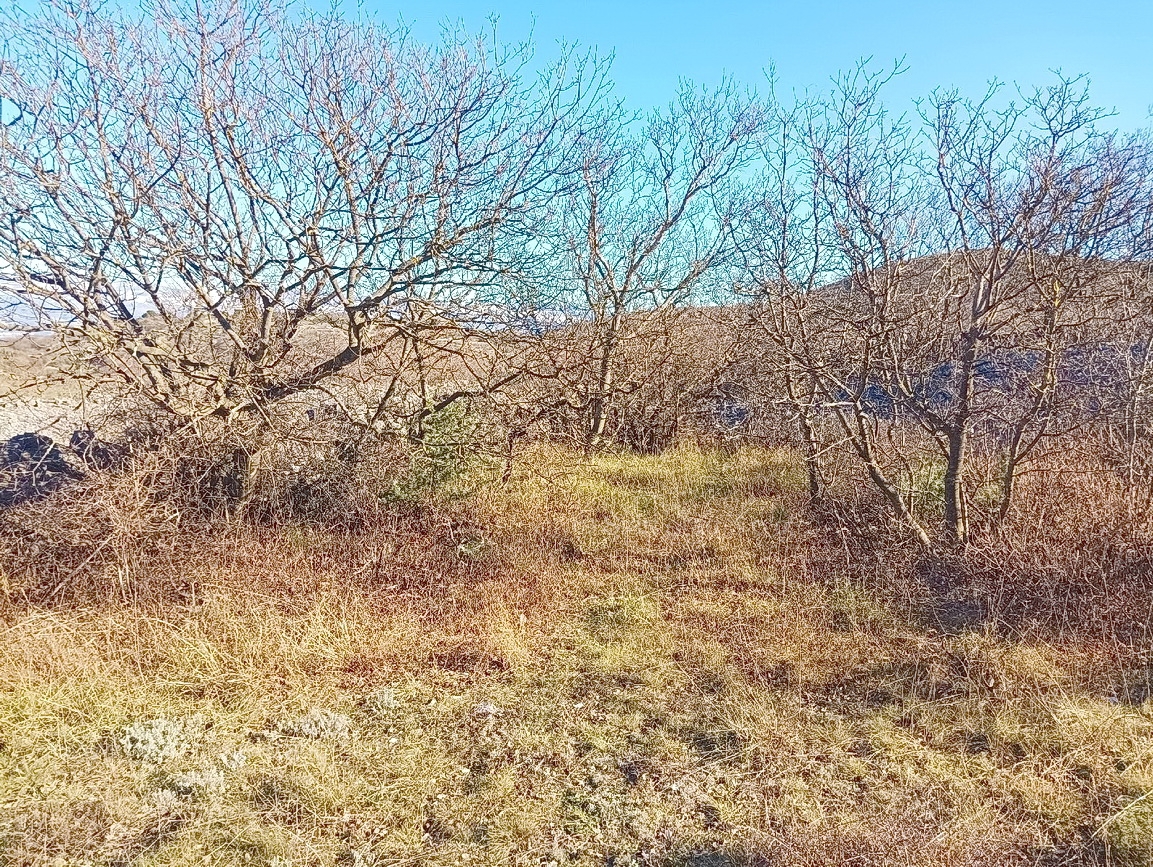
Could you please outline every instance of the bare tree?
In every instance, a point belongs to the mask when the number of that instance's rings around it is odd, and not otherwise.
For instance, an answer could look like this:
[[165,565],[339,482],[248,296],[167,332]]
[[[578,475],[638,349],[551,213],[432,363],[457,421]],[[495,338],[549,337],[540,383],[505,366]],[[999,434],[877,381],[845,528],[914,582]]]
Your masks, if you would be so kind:
[[1021,95],[1018,102],[996,112],[991,106],[996,86],[978,103],[960,101],[955,94],[935,94],[929,101],[928,125],[942,210],[949,215],[937,246],[950,252],[937,277],[941,288],[936,294],[941,325],[931,345],[942,363],[937,386],[946,398],[930,408],[928,401],[902,393],[941,442],[945,456],[945,523],[950,539],[963,543],[968,535],[966,461],[973,432],[980,427],[993,437],[1003,452],[1001,487],[995,518],[1003,520],[1011,506],[1014,481],[1022,463],[1045,437],[1061,432],[1071,418],[1057,406],[1063,395],[1062,380],[1078,362],[1073,353],[1091,343],[1101,324],[1118,315],[1115,301],[1118,271],[1135,258],[1147,255],[1147,240],[1132,230],[1150,204],[1149,144],[1140,136],[1126,138],[1098,130],[1097,123],[1108,114],[1092,106],[1082,80],[1058,78],[1056,84]]
[[914,512],[911,492],[901,485],[901,475],[908,476],[908,453],[890,447],[898,428],[895,404],[884,389],[890,372],[908,370],[908,353],[915,349],[906,326],[915,291],[910,280],[913,264],[925,251],[922,223],[926,215],[926,190],[916,169],[916,135],[906,117],[892,115],[880,99],[884,86],[902,70],[900,65],[876,73],[863,64],[837,80],[831,96],[820,104],[806,134],[818,215],[813,242],[826,248],[831,266],[844,277],[816,291],[804,286],[802,302],[793,302],[788,332],[796,345],[790,350],[806,374],[823,410],[835,419],[837,430],[891,508],[923,546],[931,544],[931,536]]
[[[912,123],[889,116],[879,96],[888,76],[861,67],[843,79],[812,116],[800,170],[780,167],[785,147],[774,150],[779,190],[765,209],[779,228],[761,265],[761,321],[778,352],[789,396],[809,436],[810,486],[816,491],[812,418],[836,418],[842,435],[894,512],[926,547],[934,541],[913,508],[916,444],[906,441],[910,428],[922,429],[941,452],[944,537],[949,544],[964,544],[970,533],[969,507],[977,480],[970,477],[974,436],[1002,456],[1000,489],[990,521],[1005,519],[1020,466],[1042,441],[1085,419],[1074,409],[1078,360],[1121,314],[1117,304],[1125,263],[1147,255],[1150,184],[1149,144],[1142,135],[1125,138],[1096,130],[1103,113],[1093,109],[1079,80],[1062,80],[995,111],[996,86],[979,102],[965,102],[953,94],[935,94],[927,103],[923,141]],[[823,272],[845,276],[816,288],[813,276]],[[800,180],[816,191],[810,204],[793,186]],[[800,217],[804,232],[787,230]]]
[[834,247],[828,243],[830,216],[811,149],[820,110],[818,101],[804,98],[789,108],[778,101],[775,78],[771,77],[766,128],[759,141],[764,169],[760,183],[761,193],[740,244],[747,284],[738,284],[738,295],[748,298],[745,336],[735,363],[737,374],[747,385],[761,415],[788,415],[787,425],[796,425],[796,436],[803,451],[810,500],[814,505],[823,501],[826,484],[822,464],[827,445],[818,430],[823,421],[817,377],[804,352],[808,306],[839,264]]
[[[360,417],[368,424],[490,390],[515,377],[519,349],[494,338],[516,312],[506,301],[507,277],[519,269],[533,225],[577,177],[576,144],[607,87],[604,64],[569,52],[546,70],[530,74],[528,46],[500,49],[487,39],[450,31],[438,48],[418,44],[406,31],[272,3],[160,0],[147,18],[74,0],[53,0],[32,16],[13,12],[2,23],[7,54],[0,65],[0,168],[6,205],[0,230],[0,257],[16,288],[28,327],[56,329],[86,375],[134,390],[182,425],[218,419],[252,428],[291,431],[291,422],[277,420],[277,404],[300,394],[345,406],[335,382],[372,362],[383,383],[361,401]],[[443,369],[439,393],[412,402],[411,391],[427,385],[430,357]],[[485,352],[461,352],[465,344],[486,344]]]
[[655,372],[676,350],[670,339],[676,312],[702,299],[711,279],[727,285],[726,269],[735,263],[734,225],[744,219],[747,193],[743,171],[753,162],[760,119],[759,107],[728,81],[712,91],[683,85],[676,99],[665,109],[653,113],[639,133],[631,133],[630,118],[619,111],[606,118],[581,161],[581,183],[567,204],[557,238],[562,307],[572,322],[571,331],[589,362],[579,370],[570,402],[586,413],[585,439],[590,445],[603,439],[616,401],[641,386],[641,381],[621,378],[621,361],[634,343],[658,363],[648,368]]

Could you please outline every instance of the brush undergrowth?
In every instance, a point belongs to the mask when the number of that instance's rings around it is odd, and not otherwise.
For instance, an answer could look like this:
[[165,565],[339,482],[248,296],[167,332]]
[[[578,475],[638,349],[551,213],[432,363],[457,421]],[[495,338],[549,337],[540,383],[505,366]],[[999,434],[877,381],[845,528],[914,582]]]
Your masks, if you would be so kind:
[[[0,861],[8,865],[585,864],[589,865],[888,864],[1153,864],[1153,704],[1141,689],[1142,651],[1110,634],[1016,629],[994,616],[988,596],[978,617],[956,624],[923,614],[939,587],[918,579],[917,562],[899,550],[873,558],[890,569],[884,587],[856,539],[814,524],[805,511],[803,469],[792,453],[752,449],[724,452],[685,447],[654,457],[581,454],[537,447],[517,462],[509,482],[458,501],[338,533],[309,525],[242,529],[185,540],[177,555],[132,549],[133,569],[161,591],[34,600],[11,592],[0,623]],[[125,570],[123,558],[111,557],[103,568]]]

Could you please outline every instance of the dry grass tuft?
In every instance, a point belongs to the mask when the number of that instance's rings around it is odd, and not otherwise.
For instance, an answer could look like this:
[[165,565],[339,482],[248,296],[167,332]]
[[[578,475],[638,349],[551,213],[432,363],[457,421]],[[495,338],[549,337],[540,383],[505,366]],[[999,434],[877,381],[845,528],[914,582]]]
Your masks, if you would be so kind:
[[[802,468],[790,452],[680,448],[659,456],[599,455],[533,446],[504,486],[486,488],[469,500],[382,510],[377,525],[335,530],[306,523],[257,526],[235,522],[218,534],[131,533],[106,503],[133,502],[128,493],[4,543],[10,590],[0,623],[0,860],[4,864],[627,864],[669,867],[852,863],[903,865],[1148,864],[1153,856],[1153,704],[1141,690],[1131,631],[1026,628],[981,596],[982,617],[948,626],[923,614],[936,589],[900,550],[866,552],[860,538],[811,522],[804,504]],[[69,595],[47,592],[79,552],[49,556],[48,544],[88,519],[123,528]],[[966,593],[991,586],[978,549],[966,566]],[[995,580],[1009,583],[1016,564],[1041,555],[1016,547]]]

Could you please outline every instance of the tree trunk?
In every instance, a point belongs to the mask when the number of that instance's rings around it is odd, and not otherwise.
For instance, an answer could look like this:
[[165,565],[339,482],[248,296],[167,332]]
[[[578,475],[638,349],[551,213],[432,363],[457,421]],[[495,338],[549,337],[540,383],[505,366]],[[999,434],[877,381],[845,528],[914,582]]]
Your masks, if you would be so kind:
[[950,543],[957,547],[967,544],[969,533],[967,510],[965,501],[964,480],[968,441],[967,428],[962,426],[951,432],[948,437],[948,451],[944,482],[944,519],[946,535]]
[[969,429],[971,422],[975,369],[980,338],[980,327],[974,323],[964,335],[960,360],[960,379],[955,417],[953,422],[946,432],[947,444],[947,459],[944,481],[944,520],[946,537],[953,546],[959,547],[967,544],[969,536],[968,518],[965,497],[965,476],[967,457]]
[[878,461],[873,446],[873,440],[869,427],[872,421],[862,404],[858,403],[853,408],[853,416],[851,421],[842,410],[837,410],[837,415],[855,450],[866,468],[870,478],[891,507],[895,517],[909,529],[924,550],[929,551],[935,548],[932,539],[910,510],[900,491],[887,476]]
[[596,388],[591,404],[590,422],[587,437],[587,445],[591,447],[600,444],[603,440],[608,418],[609,396],[614,384],[614,371],[615,351],[622,319],[621,311],[617,309],[606,324],[607,330],[601,342],[601,347]]
[[799,411],[798,419],[805,451],[804,456],[809,497],[811,506],[819,506],[824,500],[823,481],[821,471],[819,447],[808,409],[804,408]]

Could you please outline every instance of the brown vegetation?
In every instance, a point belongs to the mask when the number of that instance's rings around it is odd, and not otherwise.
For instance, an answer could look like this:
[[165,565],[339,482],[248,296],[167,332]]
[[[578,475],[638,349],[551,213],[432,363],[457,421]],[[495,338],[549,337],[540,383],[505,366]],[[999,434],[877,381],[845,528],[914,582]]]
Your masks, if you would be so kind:
[[[1050,518],[1054,534],[1042,540],[1024,528],[951,559],[930,559],[882,526],[844,532],[809,517],[802,462],[795,453],[748,448],[727,452],[680,447],[658,457],[600,456],[534,446],[517,461],[511,480],[462,502],[383,508],[357,526],[214,524],[175,515],[169,524],[142,521],[137,490],[114,486],[95,496],[7,513],[1,737],[5,746],[0,841],[7,863],[293,863],[427,861],[612,863],[1147,864],[1153,741],[1148,624],[1153,587],[1135,552],[1150,551],[1153,529],[1129,523],[1124,499],[1102,498],[1092,517],[1066,495],[1057,473],[1023,487],[1023,512]],[[125,733],[160,717],[184,726],[173,755],[141,759]],[[110,533],[101,549],[76,548],[77,528],[97,518]]]
[[148,13],[58,0],[0,15],[7,53],[0,67],[0,411],[5,412],[0,484],[0,864],[576,864],[718,867],[743,864],[1150,865],[1153,851],[1153,142],[1108,130],[1079,79],[1060,79],[1002,106],[997,87],[975,102],[937,91],[916,118],[892,115],[880,98],[890,74],[861,65],[824,95],[786,105],[735,86],[692,87],[642,121],[611,99],[605,63],[570,52],[539,76],[527,74],[528,52],[453,33],[431,49],[373,21],[261,3],[154,3]]

